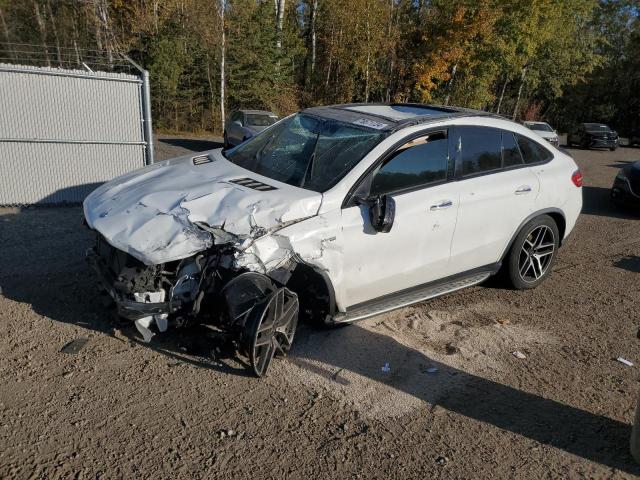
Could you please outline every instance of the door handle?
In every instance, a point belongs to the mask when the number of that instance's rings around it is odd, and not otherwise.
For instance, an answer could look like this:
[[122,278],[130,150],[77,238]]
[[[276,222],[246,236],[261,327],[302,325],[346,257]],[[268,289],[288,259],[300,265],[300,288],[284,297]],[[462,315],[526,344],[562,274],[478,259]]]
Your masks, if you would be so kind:
[[523,186],[518,187],[515,192],[516,195],[521,195],[530,193],[532,190],[532,188],[531,187],[527,185],[523,185]]
[[454,203],[450,200],[444,200],[436,204],[432,205],[431,204],[430,210],[433,211],[445,209],[451,207]]

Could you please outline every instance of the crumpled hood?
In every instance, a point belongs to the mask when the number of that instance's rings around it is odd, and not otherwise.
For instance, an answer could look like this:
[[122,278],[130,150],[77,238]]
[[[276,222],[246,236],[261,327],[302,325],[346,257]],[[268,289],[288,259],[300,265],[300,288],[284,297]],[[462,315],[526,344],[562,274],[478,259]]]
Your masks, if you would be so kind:
[[[89,227],[98,231],[113,246],[130,254],[149,266],[188,257],[213,245],[214,240],[210,230],[222,230],[241,240],[256,238],[302,219],[317,215],[322,199],[322,194],[290,186],[253,173],[227,161],[221,154],[221,149],[154,164],[124,175],[104,184],[91,193],[84,201],[84,214]],[[201,158],[200,164],[195,165],[192,158]]]

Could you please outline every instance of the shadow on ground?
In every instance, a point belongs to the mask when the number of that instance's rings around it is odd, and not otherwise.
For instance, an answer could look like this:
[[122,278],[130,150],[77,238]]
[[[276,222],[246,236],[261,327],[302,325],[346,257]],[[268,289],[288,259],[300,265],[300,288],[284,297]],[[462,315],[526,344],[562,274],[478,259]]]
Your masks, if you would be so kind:
[[619,169],[631,164],[635,162],[633,161],[617,161],[613,163],[607,165],[608,167],[617,168]]
[[[634,464],[628,452],[630,425],[480,377],[435,361],[421,352],[403,345],[391,337],[370,331],[357,325],[329,331],[318,331],[305,326],[300,328],[295,346],[288,360],[298,367],[343,384],[346,380],[336,377],[334,371],[348,371],[375,382],[379,382],[431,404],[562,450],[589,460],[630,473],[640,474],[640,467]],[[112,320],[100,303],[92,273],[84,263],[84,251],[92,244],[92,235],[80,226],[81,212],[79,208],[58,209],[54,217],[51,209],[16,210],[0,213],[0,285],[4,296],[14,301],[30,304],[35,312],[47,318],[112,335],[116,334]],[[248,375],[242,362],[231,359],[228,351],[218,350],[216,361],[211,352],[222,345],[214,334],[200,326],[155,336],[149,347],[179,362],[188,362],[198,367],[236,375]],[[449,383],[446,389],[434,389],[425,384],[427,366],[438,367],[437,381]],[[385,357],[394,367],[394,376],[382,378],[378,357],[371,352],[384,352]],[[122,329],[124,341],[139,342],[136,332],[130,326]]]
[[611,201],[609,188],[589,186],[583,186],[583,201],[582,214],[601,216],[622,219],[637,219],[638,215],[631,210],[616,205]]
[[632,272],[636,273],[640,273],[640,256],[628,256],[618,260],[614,262],[614,265],[619,268]]

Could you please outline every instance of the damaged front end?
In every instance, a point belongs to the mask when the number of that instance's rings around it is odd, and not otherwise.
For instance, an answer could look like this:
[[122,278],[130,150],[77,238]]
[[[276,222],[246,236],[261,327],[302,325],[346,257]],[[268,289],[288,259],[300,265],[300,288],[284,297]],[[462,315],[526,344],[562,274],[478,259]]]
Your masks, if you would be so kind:
[[[96,245],[88,251],[87,258],[98,274],[102,288],[113,302],[119,316],[133,321],[145,340],[149,342],[156,330],[162,332],[173,326],[202,323],[213,326],[228,336],[238,351],[248,358],[256,376],[265,373],[274,354],[288,350],[294,335],[299,310],[306,315],[310,311],[326,316],[317,306],[331,304],[325,283],[312,273],[324,251],[323,234],[315,243],[317,229],[301,235],[295,250],[292,244],[292,236],[282,232],[306,221],[317,221],[322,198],[320,193],[299,188],[255,174],[229,161],[216,150],[193,157],[185,157],[155,164],[115,179],[99,187],[84,200],[85,223],[97,236]],[[299,308],[298,295],[304,298],[302,309]]]
[[[154,330],[164,332],[170,327],[180,327],[195,323],[209,323],[226,334],[238,352],[247,357],[254,374],[261,376],[265,374],[274,355],[287,353],[293,340],[298,320],[299,302],[296,294],[265,274],[237,267],[238,251],[232,244],[217,246],[187,258],[156,265],[146,265],[131,255],[110,245],[101,235],[97,234],[96,245],[87,251],[87,260],[97,273],[101,289],[112,301],[118,316],[132,321],[147,343],[154,335]],[[286,275],[287,268],[280,268],[278,273],[282,279],[289,279],[293,266]]]

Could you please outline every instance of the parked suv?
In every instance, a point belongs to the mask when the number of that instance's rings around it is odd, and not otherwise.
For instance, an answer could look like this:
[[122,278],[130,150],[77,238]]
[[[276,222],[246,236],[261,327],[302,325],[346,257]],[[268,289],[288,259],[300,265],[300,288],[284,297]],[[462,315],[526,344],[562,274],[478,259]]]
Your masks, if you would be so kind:
[[567,139],[567,146],[577,145],[583,148],[606,148],[612,151],[617,149],[619,140],[618,134],[605,124],[593,123],[582,123],[573,128],[568,134]]
[[573,160],[521,125],[482,112],[413,104],[351,104],[310,108],[282,120],[236,148],[226,151],[219,149],[158,163],[116,179],[96,189],[83,203],[87,225],[97,233],[97,245],[87,254],[122,317],[130,318],[147,339],[157,330],[196,321],[213,323],[248,358],[255,375],[264,375],[274,354],[288,351],[294,337],[298,315],[328,325],[349,323],[477,284],[501,270],[515,289],[535,288],[550,274],[560,245],[573,228],[582,206],[582,178]]
[[277,115],[269,111],[255,110],[240,110],[231,113],[228,120],[225,125],[223,136],[225,149],[239,144],[255,135],[275,123],[278,119]]

